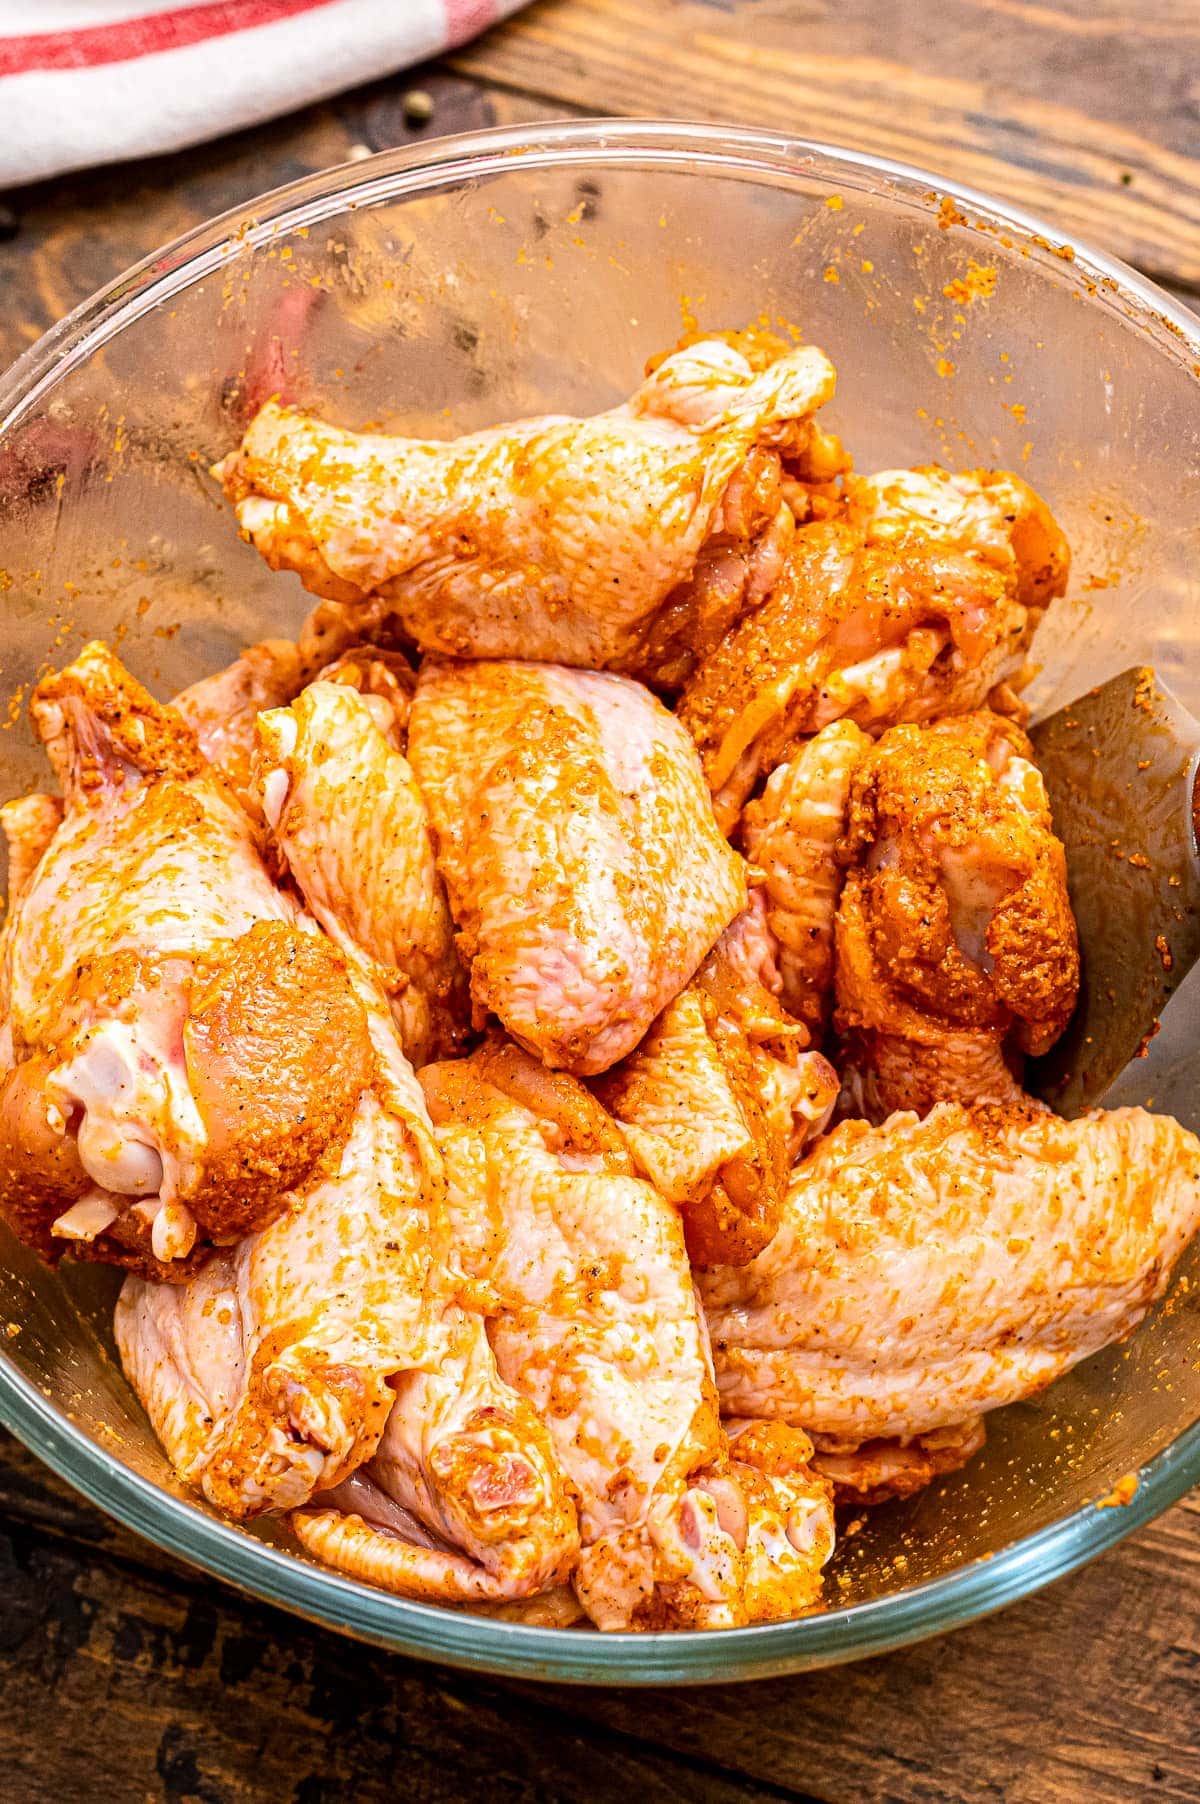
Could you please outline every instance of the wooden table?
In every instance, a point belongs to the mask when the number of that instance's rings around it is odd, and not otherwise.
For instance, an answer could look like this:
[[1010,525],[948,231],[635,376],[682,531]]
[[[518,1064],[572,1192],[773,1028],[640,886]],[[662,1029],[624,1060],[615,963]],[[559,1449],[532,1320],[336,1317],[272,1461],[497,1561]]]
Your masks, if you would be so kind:
[[[469,1799],[623,1801],[789,1799],[926,1801],[989,1797],[1011,1803],[1200,1799],[1200,1503],[1195,1498],[1069,1580],[994,1619],[914,1650],[822,1674],[740,1688],[650,1694],[548,1690],[444,1673],[354,1645],[251,1602],[160,1555],[83,1504],[14,1443],[0,1441],[0,1790],[4,1802],[158,1799],[180,1804]],[[419,84],[436,102],[428,133],[586,112],[659,113],[757,123],[890,154],[1014,199],[1129,259],[1188,298],[1200,291],[1200,6],[1190,0],[649,0],[546,0],[442,64],[187,154],[51,182],[0,203],[0,358],[5,361],[126,264],[208,215],[310,170],[405,140],[403,93]]]

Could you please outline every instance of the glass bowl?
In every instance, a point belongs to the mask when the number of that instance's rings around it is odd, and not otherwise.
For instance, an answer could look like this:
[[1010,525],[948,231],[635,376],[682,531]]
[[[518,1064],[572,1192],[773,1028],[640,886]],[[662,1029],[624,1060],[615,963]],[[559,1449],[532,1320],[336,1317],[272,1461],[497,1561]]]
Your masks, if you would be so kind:
[[[1048,496],[1075,546],[1075,579],[1038,638],[1038,705],[1055,704],[1135,661],[1152,661],[1183,699],[1200,708],[1195,577],[1200,565],[1200,323],[1136,274],[999,204],[906,168],[773,134],[658,123],[586,122],[486,132],[386,154],[294,184],[196,231],[118,280],[35,345],[0,383],[0,600],[4,621],[0,779],[5,797],[46,781],[22,708],[31,681],[93,634],[108,637],[161,696],[232,658],[245,641],[297,626],[308,604],[293,577],[273,576],[239,537],[207,469],[270,392],[317,407],[339,421],[436,435],[534,411],[592,410],[626,394],[647,356],[696,324],[793,326],[829,351],[841,373],[833,419],[864,468],[928,461],[1013,466]],[[222,1521],[174,1480],[114,1359],[109,1331],[115,1274],[83,1267],[55,1276],[7,1241],[0,1258],[0,1416],[34,1451],[102,1507],[181,1557],[303,1615],[398,1650],[499,1673],[626,1685],[727,1679],[792,1671],[875,1653],[967,1621],[1058,1577],[1163,1510],[1200,1477],[1200,1287],[1181,1285],[1131,1342],[1085,1363],[1037,1401],[992,1416],[987,1450],[969,1468],[911,1500],[872,1513],[842,1542],[826,1583],[827,1611],[795,1622],[725,1632],[630,1636],[540,1629],[403,1601],[312,1565],[270,1523],[243,1529]],[[1125,1100],[1154,1102],[1197,1126],[1200,1113],[1200,987],[1179,990],[1148,1055],[1124,1079]],[[1115,1481],[1133,1473],[1133,1501],[1114,1502]]]

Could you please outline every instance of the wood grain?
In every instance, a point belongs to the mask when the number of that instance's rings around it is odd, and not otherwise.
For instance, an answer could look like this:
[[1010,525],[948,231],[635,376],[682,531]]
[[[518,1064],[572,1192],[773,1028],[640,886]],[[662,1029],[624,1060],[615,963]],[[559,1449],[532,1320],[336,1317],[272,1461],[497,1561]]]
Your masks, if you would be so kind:
[[1068,239],[1073,233],[1180,284],[1200,285],[1200,11],[1191,0],[1154,0],[1145,6],[1106,0],[1064,0],[1057,6],[1010,0],[888,0],[759,0],[723,5],[704,0],[542,0],[452,59],[459,71],[599,111],[754,124],[904,160],[1042,212]]
[[57,1804],[83,1797],[309,1804],[488,1798],[611,1804],[783,1799],[843,1804],[947,1804],[984,1796],[1019,1804],[1126,1804],[1143,1798],[1193,1804],[1200,1787],[1200,1503],[1185,1505],[1056,1588],[953,1636],[855,1666],[758,1685],[647,1693],[522,1686],[447,1673],[352,1644],[246,1600],[173,1562],[95,1512],[11,1441],[0,1441],[0,1767],[5,1804]]
[[585,1723],[545,1699],[387,1656],[323,1633],[163,1562],[40,1472],[11,1444],[0,1452],[0,1580],[5,1601],[0,1623],[0,1793],[7,1804],[74,1804],[75,1800],[163,1799],[166,1804],[238,1804],[255,1799],[277,1804],[393,1804],[394,1800],[446,1801],[485,1797],[513,1804],[607,1804],[636,1794],[641,1804],[812,1798],[801,1784],[778,1786],[724,1771],[704,1754],[657,1752],[641,1734]]

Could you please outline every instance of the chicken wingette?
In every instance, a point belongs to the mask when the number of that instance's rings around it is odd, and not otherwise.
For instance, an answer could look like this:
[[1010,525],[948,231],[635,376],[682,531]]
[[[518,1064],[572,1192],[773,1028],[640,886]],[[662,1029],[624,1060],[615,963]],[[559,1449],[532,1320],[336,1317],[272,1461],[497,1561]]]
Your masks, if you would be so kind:
[[409,718],[408,758],[429,811],[437,854],[478,1014],[495,1013],[511,1035],[550,1064],[584,1076],[603,1072],[632,1049],[664,1006],[683,988],[747,897],[742,862],[718,832],[693,746],[674,718],[641,684],[616,675],[517,662],[444,664],[425,662]]
[[1024,1104],[975,1108],[942,1103],[925,1118],[896,1114],[882,1128],[847,1120],[825,1138],[793,1171],[781,1229],[751,1264],[697,1274],[712,1336],[722,1408],[730,1417],[789,1421],[836,1450],[960,1429],[991,1409],[1029,1397],[1088,1355],[1129,1334],[1168,1285],[1174,1265],[1200,1225],[1200,1141],[1172,1119],[1129,1108],[1065,1122],[1039,1106]]

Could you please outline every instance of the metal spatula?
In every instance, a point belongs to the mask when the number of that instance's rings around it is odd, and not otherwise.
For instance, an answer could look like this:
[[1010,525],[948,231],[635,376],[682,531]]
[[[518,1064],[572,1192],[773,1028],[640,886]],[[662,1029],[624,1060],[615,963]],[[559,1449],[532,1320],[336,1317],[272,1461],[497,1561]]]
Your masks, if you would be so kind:
[[1065,1116],[1074,1116],[1098,1105],[1124,1068],[1149,1045],[1167,1001],[1200,956],[1200,725],[1147,668],[1135,666],[1033,727],[1031,735],[1052,804],[1056,831],[1065,844],[1071,897],[1080,934],[1082,970],[1079,1004],[1063,1038],[1044,1058],[1030,1063],[1026,1086]]

